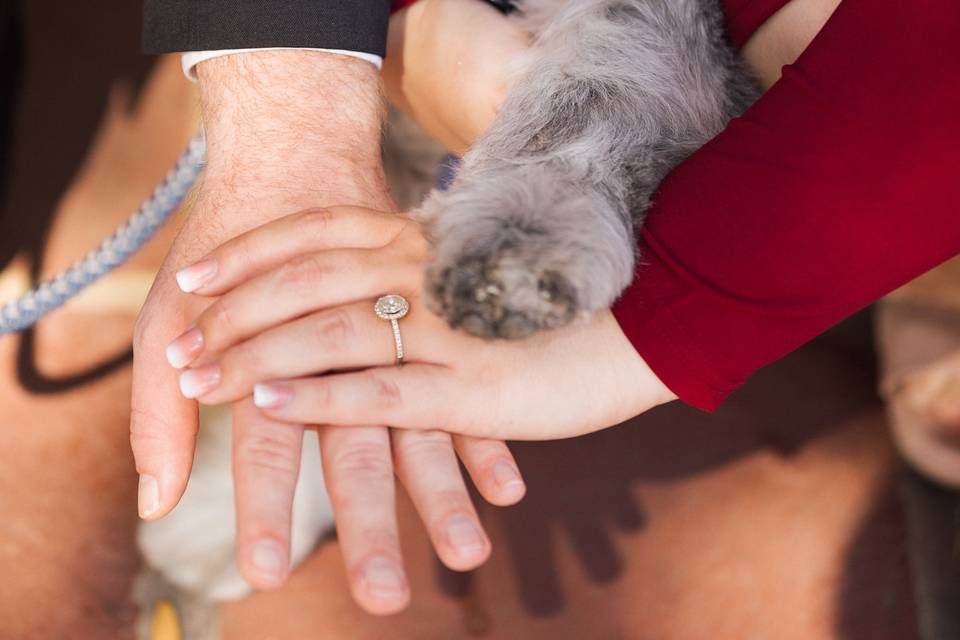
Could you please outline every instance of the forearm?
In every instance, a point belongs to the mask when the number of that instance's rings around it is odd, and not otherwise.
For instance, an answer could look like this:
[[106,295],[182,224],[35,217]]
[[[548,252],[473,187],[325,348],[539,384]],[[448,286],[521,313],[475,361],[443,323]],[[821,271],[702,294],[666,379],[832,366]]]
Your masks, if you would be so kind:
[[204,128],[208,145],[208,164],[204,183],[225,190],[240,188],[251,193],[252,182],[273,196],[286,193],[286,197],[297,202],[321,204],[348,203],[389,207],[380,159],[380,147],[383,110],[377,69],[366,62],[331,54],[297,51],[244,53],[210,60],[198,66]]
[[451,152],[461,154],[490,126],[512,81],[509,70],[516,57],[529,47],[529,37],[516,22],[508,19],[490,5],[479,0],[420,0],[391,17],[387,52],[382,73],[388,98],[399,108],[410,115],[438,142]]

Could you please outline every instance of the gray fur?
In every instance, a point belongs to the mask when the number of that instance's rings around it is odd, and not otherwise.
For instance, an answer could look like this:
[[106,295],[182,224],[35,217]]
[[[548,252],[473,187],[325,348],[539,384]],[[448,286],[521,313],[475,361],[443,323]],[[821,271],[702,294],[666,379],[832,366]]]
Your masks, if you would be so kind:
[[525,72],[507,97],[492,127],[464,157],[462,168],[448,192],[434,192],[418,211],[435,245],[435,257],[427,272],[427,298],[432,308],[452,324],[482,337],[520,338],[540,329],[562,326],[581,313],[609,307],[633,278],[636,255],[635,228],[641,223],[656,187],[671,169],[714,136],[754,100],[758,92],[746,68],[728,45],[718,0],[524,0],[518,20],[536,36]]

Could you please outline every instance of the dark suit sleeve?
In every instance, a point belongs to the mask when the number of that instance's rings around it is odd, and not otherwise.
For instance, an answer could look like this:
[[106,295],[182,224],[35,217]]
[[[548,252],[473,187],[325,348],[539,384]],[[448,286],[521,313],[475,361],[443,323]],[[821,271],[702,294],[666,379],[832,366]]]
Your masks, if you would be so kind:
[[146,53],[269,47],[301,47],[342,49],[384,56],[390,0],[144,0],[143,46]]

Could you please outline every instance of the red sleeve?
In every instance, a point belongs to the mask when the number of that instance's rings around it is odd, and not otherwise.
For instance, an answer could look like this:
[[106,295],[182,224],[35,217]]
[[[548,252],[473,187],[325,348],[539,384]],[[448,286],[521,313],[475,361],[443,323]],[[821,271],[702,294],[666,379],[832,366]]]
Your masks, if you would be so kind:
[[845,0],[805,53],[749,112],[674,171],[664,182],[642,232],[639,275],[617,304],[614,313],[633,344],[664,383],[689,404],[711,410],[758,369],[784,355],[853,312],[960,251],[960,4],[955,0]]
[[742,47],[759,27],[776,12],[789,2],[789,0],[721,0],[726,19],[727,27],[730,38],[734,45],[738,48]]

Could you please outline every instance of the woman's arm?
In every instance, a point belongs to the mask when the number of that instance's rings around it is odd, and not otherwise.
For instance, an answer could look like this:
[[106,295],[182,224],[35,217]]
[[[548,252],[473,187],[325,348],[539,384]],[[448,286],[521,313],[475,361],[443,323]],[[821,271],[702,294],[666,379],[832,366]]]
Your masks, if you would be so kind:
[[452,153],[462,154],[491,124],[510,86],[512,61],[529,47],[529,38],[515,23],[482,0],[420,0],[391,16],[386,56],[382,72],[387,97],[396,106],[408,114],[432,137]]
[[960,6],[947,0],[905,4],[864,0],[844,1],[811,45],[755,107],[677,169],[664,182],[643,231],[641,270],[614,313],[633,344],[664,383],[687,402],[710,410],[754,371],[782,356],[856,310],[960,251],[957,204],[960,194],[956,149],[960,142],[960,59],[956,46]]
[[[960,25],[958,4],[938,0],[912,4],[847,0],[831,19],[839,0],[724,0],[733,38],[766,87],[776,83],[751,111],[675,171],[665,182],[655,201],[642,242],[640,275],[615,307],[615,315],[636,348],[663,381],[689,403],[711,409],[758,368],[778,358],[867,303],[960,250],[952,204],[957,198],[957,163],[950,150],[960,143],[957,121],[960,62],[954,42]],[[424,123],[443,120],[442,140],[453,140],[453,149],[465,147],[494,115],[486,106],[503,93],[504,77],[482,71],[507,68],[520,43],[518,30],[503,18],[476,32],[444,15],[431,0],[421,0],[414,8],[434,19],[410,21],[406,39],[398,39],[384,71],[406,78],[406,83],[387,83],[392,95]],[[487,40],[471,101],[460,100],[461,92],[435,91],[437,78],[450,78],[457,64],[478,65],[474,48],[457,46],[480,36]],[[417,43],[436,41],[435,32],[446,38],[448,56],[423,51]]]
[[[831,17],[838,0],[724,0],[732,35],[765,86],[774,85],[756,106],[669,176],[655,199],[643,237],[639,275],[613,311],[624,330],[655,372],[686,402],[711,409],[756,370],[783,355],[861,307],[960,250],[956,217],[960,98],[959,6],[946,0],[930,0],[917,4],[847,0]],[[472,67],[473,95],[435,90],[437,79],[455,77],[461,59],[494,59],[494,69],[504,69],[523,43],[513,24],[493,14],[484,30],[470,31],[436,0],[422,0],[412,8],[431,18],[406,21],[406,39],[395,39],[385,73],[395,73],[397,60],[404,60],[403,83],[388,83],[393,95],[453,149],[465,148],[491,118],[506,81],[488,66]],[[445,55],[429,48],[439,32],[448,42]],[[478,38],[488,44],[470,58],[463,46],[477,47]],[[442,130],[429,125],[440,118]]]

